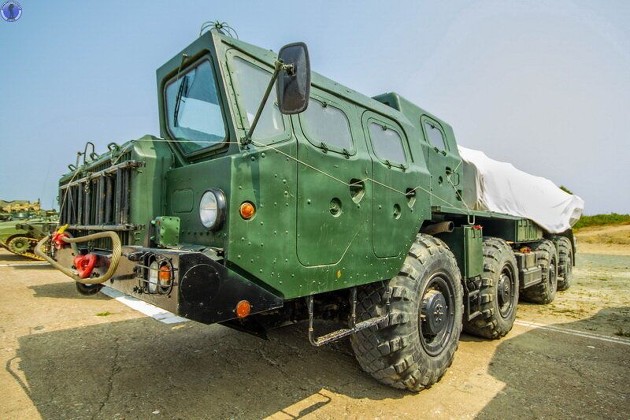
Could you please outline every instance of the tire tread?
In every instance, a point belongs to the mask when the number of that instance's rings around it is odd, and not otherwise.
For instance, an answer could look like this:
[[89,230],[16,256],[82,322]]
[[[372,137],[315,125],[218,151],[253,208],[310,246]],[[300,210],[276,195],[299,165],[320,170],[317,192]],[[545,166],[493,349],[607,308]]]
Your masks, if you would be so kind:
[[[384,303],[389,295],[390,301],[390,314],[386,320],[375,327],[357,332],[351,338],[351,343],[357,359],[362,368],[380,382],[393,387],[415,391],[429,387],[440,379],[451,364],[458,345],[463,310],[461,277],[454,255],[443,242],[431,236],[419,234],[410,249],[399,274],[387,282],[377,282],[360,288],[357,295],[357,319],[363,320],[381,315],[385,309]],[[422,277],[435,261],[439,261],[447,266],[444,270],[455,278],[452,279],[455,293],[455,322],[448,346],[443,352],[434,358],[419,351],[421,347],[417,330],[417,314],[413,312],[418,298],[415,292]]]

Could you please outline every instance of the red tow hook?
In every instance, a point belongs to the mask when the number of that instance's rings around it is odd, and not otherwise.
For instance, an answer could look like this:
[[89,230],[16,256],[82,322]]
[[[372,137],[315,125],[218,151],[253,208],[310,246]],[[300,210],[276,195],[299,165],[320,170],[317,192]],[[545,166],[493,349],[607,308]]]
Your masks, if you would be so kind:
[[77,271],[80,278],[84,279],[90,277],[94,268],[95,264],[97,260],[97,255],[93,254],[88,254],[86,255],[79,255],[74,258],[74,265]]
[[67,238],[71,236],[67,233],[63,232],[57,232],[53,234],[52,238],[52,242],[54,245],[57,250],[64,248],[67,244],[64,240],[63,238]]

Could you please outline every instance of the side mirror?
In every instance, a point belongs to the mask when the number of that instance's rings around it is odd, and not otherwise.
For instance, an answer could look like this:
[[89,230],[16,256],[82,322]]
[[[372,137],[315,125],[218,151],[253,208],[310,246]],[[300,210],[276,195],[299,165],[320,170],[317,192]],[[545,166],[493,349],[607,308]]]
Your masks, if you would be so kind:
[[283,114],[296,114],[302,112],[307,109],[310,93],[310,80],[311,76],[309,56],[306,44],[300,42],[286,45],[280,51],[274,66],[274,71],[248,132],[241,142],[244,145],[251,143],[253,134],[260,118],[265,105],[271,93],[274,83],[276,84],[278,102],[280,110]]
[[301,42],[286,45],[280,49],[278,58],[282,65],[282,70],[278,76],[276,85],[277,91],[277,97],[280,110],[283,114],[296,114],[302,112],[307,109],[310,93],[311,72],[308,51],[306,44]]

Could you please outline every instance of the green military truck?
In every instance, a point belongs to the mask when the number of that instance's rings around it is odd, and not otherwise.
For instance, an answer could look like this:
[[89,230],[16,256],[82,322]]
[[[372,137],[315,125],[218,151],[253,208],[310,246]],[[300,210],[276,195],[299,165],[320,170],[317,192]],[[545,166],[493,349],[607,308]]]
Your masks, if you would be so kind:
[[[156,71],[161,138],[148,136],[120,145],[110,144],[107,152],[76,165],[59,182],[61,229],[40,242],[39,254],[76,281],[80,292],[91,295],[106,285],[187,318],[207,324],[217,323],[264,337],[271,328],[306,320],[310,342],[317,346],[348,336],[361,367],[379,381],[395,387],[417,391],[438,381],[452,362],[461,331],[487,338],[503,337],[513,327],[519,298],[535,302],[550,303],[558,289],[568,287],[574,260],[574,244],[571,229],[552,233],[525,217],[477,209],[468,195],[475,189],[457,148],[451,126],[393,92],[369,98],[311,71],[305,44],[287,44],[277,54],[230,37],[217,27],[203,34]],[[338,323],[313,322],[321,318]]]

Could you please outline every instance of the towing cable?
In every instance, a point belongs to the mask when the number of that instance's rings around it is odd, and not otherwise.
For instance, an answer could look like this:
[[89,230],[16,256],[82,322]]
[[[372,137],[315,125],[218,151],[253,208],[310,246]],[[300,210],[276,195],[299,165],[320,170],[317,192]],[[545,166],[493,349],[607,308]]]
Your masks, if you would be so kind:
[[[113,231],[109,231],[101,232],[76,238],[71,237],[69,233],[65,232],[67,225],[62,227],[54,234],[50,234],[38,242],[35,250],[35,254],[49,262],[55,268],[59,270],[79,283],[90,285],[97,284],[101,284],[112,278],[118,266],[122,253],[122,248],[119,236]],[[108,270],[102,276],[83,278],[76,272],[68,268],[63,266],[49,256],[43,249],[44,244],[55,235],[58,240],[71,245],[75,256],[79,256],[80,254],[76,245],[78,243],[88,242],[97,239],[110,238],[112,242],[112,254]]]

